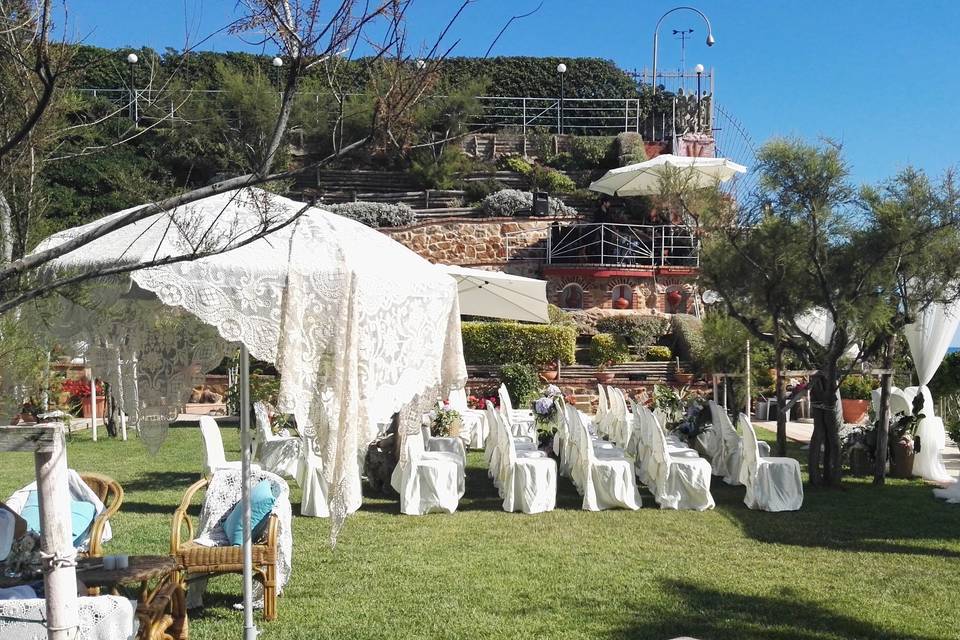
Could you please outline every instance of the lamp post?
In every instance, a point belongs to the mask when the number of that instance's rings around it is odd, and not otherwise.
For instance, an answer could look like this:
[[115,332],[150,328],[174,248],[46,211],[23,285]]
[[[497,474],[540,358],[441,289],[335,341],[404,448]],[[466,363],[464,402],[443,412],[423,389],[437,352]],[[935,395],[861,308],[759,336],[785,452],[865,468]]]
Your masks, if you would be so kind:
[[426,68],[427,64],[425,60],[421,59],[417,59],[416,62],[416,68],[421,71]]
[[129,68],[129,76],[130,98],[129,102],[130,115],[134,126],[138,126],[138,107],[137,102],[138,98],[135,86],[135,66],[138,62],[138,56],[134,53],[130,53],[126,58]]
[[274,68],[276,73],[276,80],[278,91],[281,91],[281,86],[280,77],[281,69],[284,63],[282,57],[277,56],[272,59],[271,64]]
[[695,70],[697,77],[697,98],[696,107],[697,111],[696,118],[696,127],[697,133],[700,133],[701,125],[701,81],[704,70],[704,66],[700,64],[695,65]]
[[653,47],[653,64],[651,81],[655,94],[657,85],[656,80],[656,74],[658,58],[659,30],[662,22],[666,16],[676,11],[683,10],[693,11],[703,19],[707,27],[707,32],[706,45],[711,48],[715,43],[715,39],[712,34],[712,27],[708,18],[703,12],[693,7],[687,6],[679,6],[671,9],[664,13],[659,19],[655,27]]
[[565,64],[561,62],[557,65],[556,69],[560,78],[560,94],[559,109],[558,132],[559,134],[563,134],[564,98],[565,100],[564,91],[564,79],[567,68]]

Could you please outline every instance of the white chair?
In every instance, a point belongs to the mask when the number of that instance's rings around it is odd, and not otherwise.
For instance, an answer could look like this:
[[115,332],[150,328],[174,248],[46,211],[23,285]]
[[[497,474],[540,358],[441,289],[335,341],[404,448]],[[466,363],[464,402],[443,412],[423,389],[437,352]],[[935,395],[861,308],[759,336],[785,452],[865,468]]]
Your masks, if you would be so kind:
[[626,397],[620,389],[610,386],[607,389],[608,403],[608,410],[611,416],[608,421],[610,437],[620,448],[625,448],[629,442],[632,429],[632,415],[627,405]]
[[580,487],[583,497],[582,509],[592,511],[597,511],[612,508],[639,509],[642,503],[636,486],[632,461],[625,458],[621,452],[617,455],[598,455],[591,443],[589,434],[576,409],[568,408],[568,422],[571,431],[576,439],[578,448],[578,459],[574,476],[580,477]]
[[465,481],[462,468],[452,456],[425,451],[423,440],[418,434],[404,434],[403,439],[403,454],[391,477],[391,485],[400,495],[400,511],[408,515],[423,515],[433,512],[452,513],[456,511],[460,499],[465,491]]
[[226,461],[222,438],[219,427],[214,418],[207,416],[200,416],[199,425],[204,447],[203,476],[210,478],[217,469],[231,469],[240,470],[242,461]]
[[518,410],[513,408],[509,393],[505,385],[501,384],[498,390],[498,394],[500,402],[500,413],[504,418],[513,435],[529,439],[533,443],[536,439],[536,430],[534,418],[532,410]]
[[470,409],[467,403],[467,398],[464,388],[449,391],[448,398],[449,406],[460,413],[462,420],[462,427],[460,438],[464,441],[466,446],[472,449],[480,449],[484,448],[489,429],[485,410]]
[[525,438],[513,436],[503,417],[490,402],[487,402],[487,421],[491,427],[486,446],[489,453],[488,474],[493,481],[495,486],[502,491],[504,476],[503,472],[507,443],[508,439],[515,450],[524,454],[544,456],[538,449],[537,444]]
[[607,435],[607,422],[609,419],[609,413],[608,398],[604,386],[600,384],[597,385],[598,395],[598,401],[597,410],[593,420],[594,429],[599,435]]
[[553,510],[556,502],[557,484],[557,466],[555,461],[545,455],[543,451],[526,449],[518,451],[517,446],[502,419],[493,412],[495,423],[493,428],[499,431],[499,492],[504,499],[503,509],[508,512],[520,511],[530,514]]
[[[651,451],[649,476],[651,480],[650,485],[655,499],[662,509],[705,510],[713,508],[715,504],[710,491],[711,467],[708,461],[697,456],[695,451],[688,449],[682,452],[670,453],[665,434],[657,423],[649,430],[651,434]],[[656,421],[651,414],[650,419]]]
[[[710,405],[712,429],[718,431],[719,448],[717,454],[711,457],[712,475],[722,476],[725,483],[734,486],[740,485],[740,469],[742,462],[742,444],[741,437],[734,427],[725,410],[711,400]],[[760,455],[764,457],[769,455],[770,449],[768,443],[760,442],[759,447]]]
[[629,455],[634,456],[636,476],[644,485],[651,487],[655,484],[656,476],[650,477],[649,471],[653,466],[653,451],[652,447],[654,440],[662,435],[666,444],[667,453],[672,456],[691,457],[697,457],[696,452],[685,445],[673,434],[667,434],[663,432],[653,413],[645,406],[631,401],[633,412],[633,426],[626,450]]
[[262,468],[273,473],[299,481],[303,466],[302,441],[300,437],[275,435],[272,430],[267,407],[264,403],[256,402],[254,408],[256,426],[257,442],[254,448],[254,457],[258,456]]
[[745,415],[741,413],[738,419],[743,435],[743,459],[740,469],[740,482],[747,488],[744,502],[748,508],[774,512],[799,510],[803,502],[803,489],[800,465],[796,459],[784,457],[761,457],[754,429]]

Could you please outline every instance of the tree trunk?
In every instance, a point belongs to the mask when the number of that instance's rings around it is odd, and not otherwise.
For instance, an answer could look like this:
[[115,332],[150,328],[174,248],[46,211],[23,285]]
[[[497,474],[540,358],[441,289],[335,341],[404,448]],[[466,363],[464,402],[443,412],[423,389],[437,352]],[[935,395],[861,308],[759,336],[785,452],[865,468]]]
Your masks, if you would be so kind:
[[13,257],[13,230],[11,209],[7,200],[4,194],[0,191],[0,264],[6,264],[12,261]]
[[885,482],[886,465],[888,456],[890,421],[890,398],[892,382],[892,376],[889,372],[893,365],[893,357],[896,344],[896,335],[892,334],[887,337],[882,367],[885,371],[881,378],[882,384],[881,388],[880,409],[878,420],[875,456],[875,468],[873,484],[882,486]]
[[776,437],[777,455],[782,457],[786,455],[786,431],[787,413],[788,411],[782,373],[783,365],[783,348],[778,339],[775,356],[776,376],[776,394],[778,411],[777,416]]

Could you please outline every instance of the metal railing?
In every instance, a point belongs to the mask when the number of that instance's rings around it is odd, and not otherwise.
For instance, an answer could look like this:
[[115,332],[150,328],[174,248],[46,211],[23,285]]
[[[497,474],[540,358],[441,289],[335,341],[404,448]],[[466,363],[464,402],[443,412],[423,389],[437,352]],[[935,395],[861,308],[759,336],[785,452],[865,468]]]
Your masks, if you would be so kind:
[[622,268],[699,267],[699,239],[688,227],[673,225],[647,225],[600,223],[577,223],[565,225],[551,224],[536,230],[527,230],[504,234],[504,243],[507,260],[539,261],[554,266],[615,267]]

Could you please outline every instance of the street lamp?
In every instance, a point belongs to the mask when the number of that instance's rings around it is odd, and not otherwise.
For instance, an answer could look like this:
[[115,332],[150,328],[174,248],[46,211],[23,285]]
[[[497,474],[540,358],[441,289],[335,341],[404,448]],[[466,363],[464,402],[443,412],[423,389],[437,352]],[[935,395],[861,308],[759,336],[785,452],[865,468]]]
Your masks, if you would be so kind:
[[712,27],[708,18],[703,12],[693,7],[687,6],[681,6],[670,9],[661,16],[656,24],[655,28],[653,48],[653,64],[651,82],[655,93],[656,91],[656,74],[658,58],[659,29],[664,18],[671,13],[681,10],[687,10],[692,11],[699,15],[704,21],[707,27],[706,45],[711,48],[715,43],[715,39],[712,34]]
[[557,65],[556,69],[560,77],[560,95],[559,110],[558,133],[563,134],[564,86],[564,77],[568,67],[562,62]]
[[130,95],[129,106],[131,119],[136,127],[138,124],[138,116],[137,93],[135,87],[135,66],[139,60],[136,54],[131,52],[126,58],[129,68],[129,79]]
[[417,59],[416,62],[416,67],[418,70],[422,70],[426,68],[426,63],[427,62],[422,59]]
[[699,133],[701,128],[701,81],[704,70],[704,66],[700,64],[695,65],[695,70],[697,77],[697,98],[696,107],[697,111],[696,120],[696,125],[697,133]]
[[279,91],[281,86],[280,77],[281,69],[284,63],[282,57],[276,56],[271,60],[271,65],[275,68],[276,72],[276,77],[277,87]]

